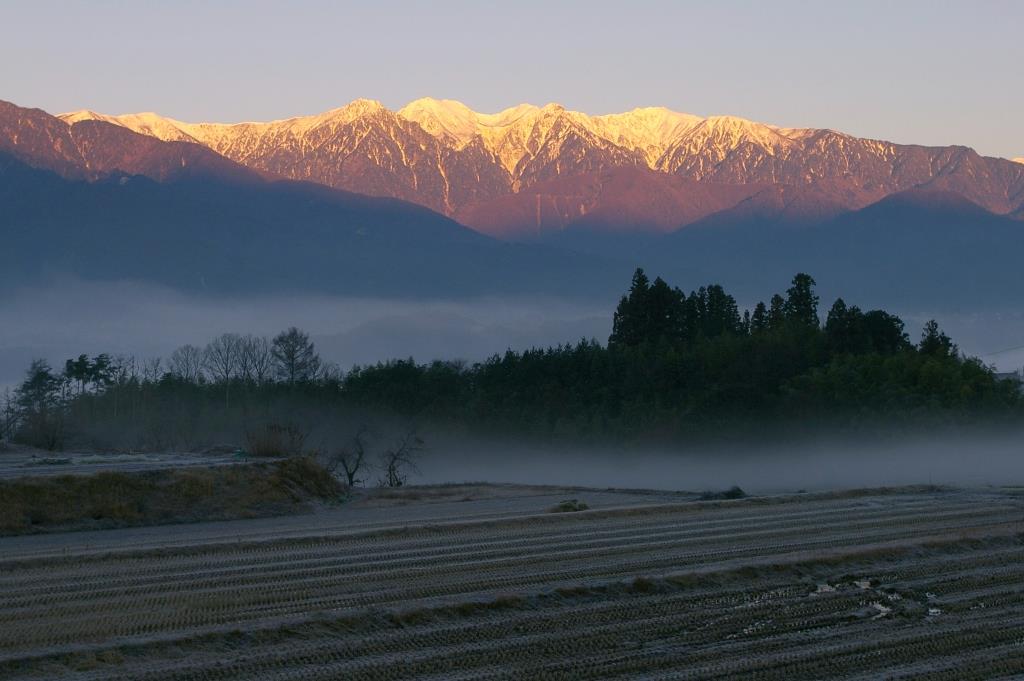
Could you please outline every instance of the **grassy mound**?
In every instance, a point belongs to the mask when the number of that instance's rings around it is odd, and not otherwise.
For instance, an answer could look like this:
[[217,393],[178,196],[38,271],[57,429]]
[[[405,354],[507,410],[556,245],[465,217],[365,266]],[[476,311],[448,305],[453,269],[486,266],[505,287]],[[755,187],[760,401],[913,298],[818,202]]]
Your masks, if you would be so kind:
[[94,475],[35,477],[0,482],[0,535],[22,534],[46,531],[151,525],[204,520],[221,520],[286,514],[306,510],[310,501],[335,499],[344,491],[335,478],[310,458],[297,458],[273,463],[221,466],[126,473],[105,471]]

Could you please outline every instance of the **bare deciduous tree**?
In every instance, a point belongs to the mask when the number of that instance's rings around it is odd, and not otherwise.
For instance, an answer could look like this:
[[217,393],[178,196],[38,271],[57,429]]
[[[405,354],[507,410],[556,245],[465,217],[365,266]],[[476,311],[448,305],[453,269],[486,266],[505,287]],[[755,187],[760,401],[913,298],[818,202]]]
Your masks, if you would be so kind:
[[163,365],[161,357],[154,357],[144,361],[142,365],[142,376],[143,380],[151,383],[155,383],[159,381],[163,374]]
[[194,345],[186,344],[174,350],[169,359],[169,369],[172,374],[182,380],[191,383],[198,383],[203,375],[203,351]]
[[139,370],[137,361],[134,355],[117,355],[115,358],[108,359],[107,372],[109,383],[118,386],[122,386],[139,380]]
[[273,357],[270,343],[267,338],[248,335],[240,339],[239,356],[239,373],[241,378],[246,381],[261,384],[269,378],[273,363]]
[[328,383],[340,383],[344,377],[344,372],[336,362],[327,361],[322,363],[318,375],[320,381]]
[[411,429],[397,440],[394,446],[384,451],[381,456],[381,469],[384,473],[384,477],[378,481],[381,487],[400,487],[406,483],[410,471],[418,472],[417,461],[425,450],[424,440],[416,433],[415,429]]
[[17,426],[18,411],[15,402],[14,395],[10,388],[6,388],[0,401],[0,442],[6,440],[10,440]]
[[[99,385],[114,386],[120,389],[114,391],[114,413],[115,417],[120,413],[123,406],[121,402],[122,389],[130,385],[137,384],[139,377],[137,361],[133,355],[118,355],[112,358],[105,355],[101,355],[94,359],[94,384]],[[129,407],[134,407],[134,396],[129,401]],[[136,395],[137,391],[129,391],[132,396]]]
[[232,380],[238,376],[240,335],[231,333],[225,333],[211,341],[204,350],[204,367],[214,381],[223,383],[225,390],[225,406],[230,407],[230,385]]
[[327,456],[324,467],[333,474],[340,468],[344,475],[349,488],[365,481],[357,477],[367,466],[367,450],[370,434],[367,426],[361,425],[348,445],[338,448]]
[[214,381],[219,382],[229,381],[237,376],[239,361],[240,338],[237,334],[225,333],[209,342],[203,351],[203,364],[205,369]]

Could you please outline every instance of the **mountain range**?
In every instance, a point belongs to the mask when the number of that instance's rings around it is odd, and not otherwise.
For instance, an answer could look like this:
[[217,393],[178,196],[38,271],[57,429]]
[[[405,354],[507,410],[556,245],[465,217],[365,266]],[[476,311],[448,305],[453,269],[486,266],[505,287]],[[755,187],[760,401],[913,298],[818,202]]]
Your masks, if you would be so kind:
[[1024,244],[1024,162],[980,156],[966,146],[928,147],[862,139],[827,129],[784,128],[726,116],[706,118],[655,107],[593,117],[555,105],[520,105],[496,114],[480,114],[453,100],[420,99],[395,112],[367,99],[322,114],[264,123],[186,123],[151,113],[111,116],[83,110],[56,116],[0,101],[0,284],[26,283],[58,272],[87,277],[151,280],[183,289],[220,292],[296,290],[367,295],[436,296],[506,294],[609,297],[637,264],[645,264],[687,287],[719,280],[748,298],[780,287],[797,270],[813,271],[829,288],[912,305],[973,305],[1020,298],[1024,279],[1016,262]]
[[859,138],[827,129],[785,128],[728,116],[701,117],[660,108],[640,108],[621,114],[590,116],[552,103],[542,107],[524,104],[493,114],[481,114],[456,101],[423,98],[393,112],[374,100],[360,100],[318,115],[261,123],[185,123],[151,113],[110,116],[82,110],[60,116],[69,124],[97,119],[166,141],[194,142],[254,170],[365,194],[398,198],[423,205],[484,233],[513,240],[537,239],[573,225],[668,232],[735,205],[772,186],[791,186],[790,194],[808,192],[817,211],[826,202],[836,211],[862,208],[891,194],[914,188],[953,191],[997,214],[1010,214],[1024,207],[1024,165],[1009,160],[983,157],[965,146],[928,147]]

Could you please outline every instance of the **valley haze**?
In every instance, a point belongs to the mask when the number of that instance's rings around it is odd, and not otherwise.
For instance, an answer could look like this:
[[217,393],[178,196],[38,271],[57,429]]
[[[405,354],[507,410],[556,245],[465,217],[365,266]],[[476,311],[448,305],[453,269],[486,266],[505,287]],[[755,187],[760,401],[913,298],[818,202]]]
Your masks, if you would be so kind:
[[[16,385],[32,358],[46,358],[54,367],[81,353],[133,356],[140,362],[156,357],[167,358],[174,349],[183,344],[201,345],[219,333],[251,333],[270,336],[294,324],[309,331],[324,359],[338,364],[342,369],[399,358],[481,361],[506,349],[523,350],[594,338],[603,342],[611,331],[609,311],[616,300],[612,296],[593,301],[552,298],[411,299],[273,295],[232,298],[193,295],[142,282],[93,282],[58,277],[42,287],[13,287],[0,302],[0,318],[18,321],[0,325],[0,389]],[[1015,339],[1024,338],[1024,312],[1017,308],[979,312],[917,309],[898,310],[914,336],[928,319],[937,318],[968,355],[975,355],[1004,372],[1024,367],[1024,348],[1012,348]],[[753,308],[756,300],[740,301],[745,308]]]

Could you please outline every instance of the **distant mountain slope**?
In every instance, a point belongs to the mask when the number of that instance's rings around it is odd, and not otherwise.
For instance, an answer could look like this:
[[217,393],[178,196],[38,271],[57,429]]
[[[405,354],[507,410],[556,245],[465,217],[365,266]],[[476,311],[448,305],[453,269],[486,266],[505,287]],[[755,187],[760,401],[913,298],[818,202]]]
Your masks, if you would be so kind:
[[182,180],[159,183],[140,176],[114,176],[93,183],[66,180],[51,172],[33,168],[7,154],[0,156],[0,283],[28,285],[53,274],[104,280],[126,279],[160,283],[183,290],[241,294],[297,292],[376,296],[461,297],[494,294],[535,294],[555,292],[571,296],[610,293],[613,281],[629,274],[624,263],[618,277],[606,277],[607,264],[548,249],[499,243],[426,209],[395,200],[366,197],[303,183],[240,184],[210,180]]
[[732,206],[766,187],[755,184],[737,185],[700,182],[639,167],[614,168],[578,174],[537,183],[516,193],[466,205],[454,214],[456,220],[479,231],[501,238],[520,240],[547,240],[566,230],[577,230],[611,233],[665,233]]
[[96,180],[115,172],[144,175],[160,181],[188,178],[212,177],[239,182],[258,182],[260,175],[197,143],[166,142],[103,120],[84,120],[68,123],[37,109],[23,108],[0,100],[0,152],[5,152],[33,167],[48,169],[68,179]]
[[916,190],[891,196],[862,210],[839,213],[807,191],[768,186],[725,210],[669,234],[648,232],[644,238],[623,240],[622,233],[563,230],[547,241],[566,249],[506,244],[473,232],[438,214],[401,201],[350,194],[304,182],[242,183],[205,178],[158,181],[116,173],[94,182],[66,179],[0,152],[0,290],[37,283],[51,276],[72,275],[87,279],[153,282],[187,291],[239,295],[300,293],[446,298],[512,294],[611,300],[638,264],[687,288],[723,282],[747,305],[784,286],[795,271],[810,271],[819,281],[824,304],[840,293],[857,304],[933,310],[1018,306],[1024,286],[1024,269],[1018,265],[1024,248],[1024,223],[988,212],[952,192]]
[[[523,222],[519,235],[501,212],[519,205],[515,202],[489,202],[545,184],[537,193],[550,196],[555,214],[577,201],[577,184],[547,185],[556,180],[626,168],[645,169],[707,183],[802,186],[819,185],[832,202],[854,210],[893,193],[919,187],[955,191],[995,213],[1012,213],[1024,206],[1024,164],[981,156],[967,147],[926,147],[863,139],[826,129],[783,128],[729,116],[700,117],[659,108],[638,109],[622,114],[591,116],[553,104],[541,107],[525,104],[494,114],[480,114],[455,101],[425,98],[392,112],[377,102],[361,100],[322,114],[265,123],[191,124],[147,114],[112,117],[85,111],[63,115],[66,120],[97,118],[165,139],[193,139],[246,166],[289,178],[312,181],[352,191],[413,201],[450,215],[473,215],[469,223],[486,227],[500,223],[503,236],[533,238],[537,220]],[[647,224],[646,207],[638,203],[623,215],[624,223]],[[680,223],[695,211],[680,213]]]
[[905,309],[979,310],[1017,305],[1024,288],[1024,269],[1020,265],[1024,244],[1024,225],[1018,220],[993,214],[953,192],[917,189],[895,194],[865,208],[808,221],[796,221],[771,207],[771,202],[730,209],[683,228],[657,242],[643,255],[659,271],[667,271],[682,282],[720,281],[751,301],[798,271],[812,272],[822,286],[823,300],[840,294],[859,304],[890,305]]

